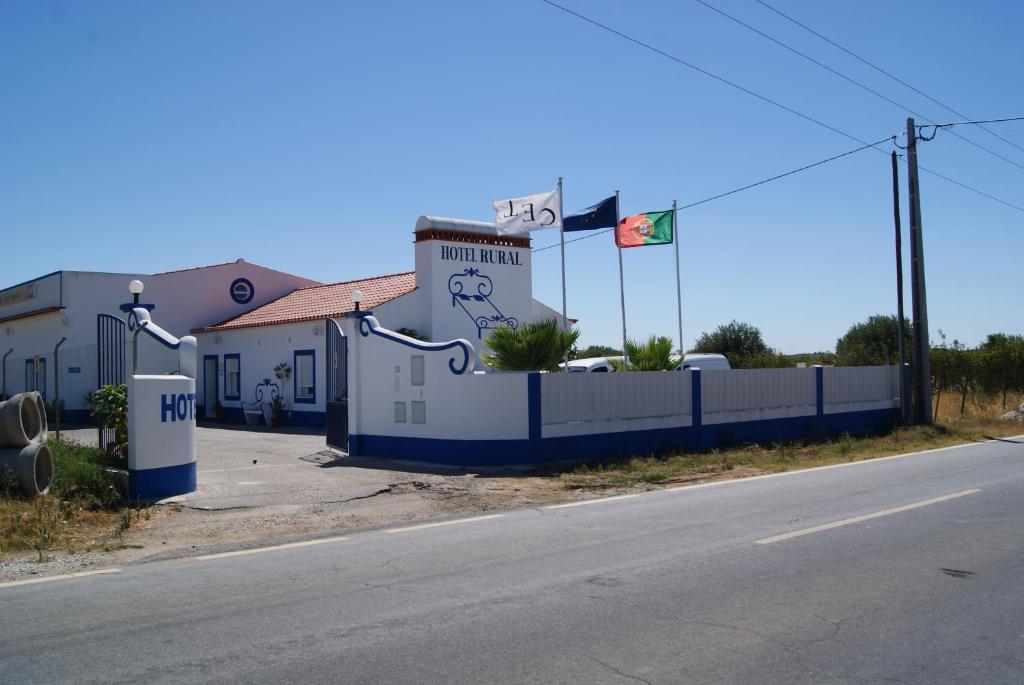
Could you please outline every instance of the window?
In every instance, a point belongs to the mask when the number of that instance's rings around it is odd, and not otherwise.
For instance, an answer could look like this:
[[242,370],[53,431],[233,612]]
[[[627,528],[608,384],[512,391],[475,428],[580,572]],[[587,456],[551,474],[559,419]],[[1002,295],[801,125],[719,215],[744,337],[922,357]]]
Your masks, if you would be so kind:
[[240,354],[224,354],[224,361],[225,384],[224,395],[224,400],[240,400]]
[[407,411],[407,406],[405,401],[396,401],[394,404],[394,423],[406,423],[407,417],[406,415]]
[[416,424],[426,424],[426,418],[425,401],[411,401],[411,423]]
[[411,358],[410,370],[411,368],[411,386],[425,386],[425,360],[423,355],[413,355]]
[[593,373],[606,373],[609,371],[608,367],[604,366],[599,366],[601,367],[596,368],[591,372]]
[[315,350],[296,350],[294,354],[294,397],[296,403],[316,403]]

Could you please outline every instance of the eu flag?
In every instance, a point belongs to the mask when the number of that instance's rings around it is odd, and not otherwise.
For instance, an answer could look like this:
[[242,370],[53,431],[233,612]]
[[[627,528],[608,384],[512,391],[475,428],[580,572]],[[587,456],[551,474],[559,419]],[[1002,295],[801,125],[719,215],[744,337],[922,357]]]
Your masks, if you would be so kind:
[[616,196],[613,195],[588,208],[577,214],[564,217],[563,223],[564,231],[584,231],[605,228],[616,228],[618,215],[617,209]]

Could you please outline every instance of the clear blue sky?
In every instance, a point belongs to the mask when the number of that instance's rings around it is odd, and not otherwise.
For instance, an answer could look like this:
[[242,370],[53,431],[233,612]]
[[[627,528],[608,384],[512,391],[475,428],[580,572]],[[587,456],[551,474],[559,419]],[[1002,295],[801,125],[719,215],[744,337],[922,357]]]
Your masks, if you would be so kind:
[[[149,272],[242,258],[328,282],[412,268],[411,229],[420,213],[490,220],[492,199],[542,191],[564,175],[566,210],[581,208],[620,188],[626,214],[684,204],[857,147],[856,143],[722,85],[534,0],[507,2],[26,2],[0,2],[0,230],[3,236],[2,286],[60,269]],[[870,151],[681,213],[685,343],[733,318],[760,326],[768,343],[787,352],[830,349],[851,323],[895,308],[891,181],[888,155]],[[823,2],[772,0],[776,6],[973,118],[1023,115],[1024,4],[1016,2]],[[563,1],[581,12],[871,142],[904,129],[907,112],[850,85],[690,0]],[[992,331],[1023,332],[1024,214],[924,174],[922,187],[931,328],[973,345]],[[584,343],[617,343],[620,337],[616,255],[610,235],[567,246],[569,314],[580,319]],[[629,335],[676,334],[674,265],[671,247],[625,251]],[[717,6],[939,122],[955,117],[748,0],[710,0]],[[1024,172],[943,132],[921,148],[921,164],[1024,207]],[[534,255],[535,297],[560,307],[558,249]],[[1024,153],[970,126],[955,130],[1024,166]],[[1024,148],[1024,122],[998,126],[998,132]],[[549,232],[535,234],[535,248],[558,240]]]

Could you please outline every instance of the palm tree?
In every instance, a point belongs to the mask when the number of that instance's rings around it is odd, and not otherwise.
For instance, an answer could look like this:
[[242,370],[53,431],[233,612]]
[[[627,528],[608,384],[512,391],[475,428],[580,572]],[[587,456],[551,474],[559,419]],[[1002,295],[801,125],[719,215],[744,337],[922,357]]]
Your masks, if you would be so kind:
[[482,353],[481,358],[488,365],[497,370],[504,371],[528,371],[535,370],[556,371],[581,333],[576,329],[563,330],[555,319],[532,323],[522,324],[516,328],[498,328],[485,340],[485,344],[491,351]]
[[613,363],[619,370],[642,371],[655,371],[674,370],[679,363],[678,358],[673,355],[673,340],[668,337],[651,335],[645,343],[634,340],[626,340],[626,363],[614,359]]

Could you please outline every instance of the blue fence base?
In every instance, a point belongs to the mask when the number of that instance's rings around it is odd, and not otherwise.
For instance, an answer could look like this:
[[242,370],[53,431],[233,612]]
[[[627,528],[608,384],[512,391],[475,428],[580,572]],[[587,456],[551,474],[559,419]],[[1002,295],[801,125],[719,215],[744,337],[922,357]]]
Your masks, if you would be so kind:
[[899,423],[900,409],[888,409],[721,424],[706,424],[698,426],[548,438],[512,440],[468,440],[362,435],[349,435],[350,454],[458,466],[504,466],[586,461],[648,454],[673,449],[703,450],[745,443],[769,443],[804,439],[817,440],[846,433],[859,434],[884,431]]
[[187,494],[195,491],[197,486],[196,462],[184,464],[150,469],[129,470],[129,498],[140,500],[156,500],[179,495]]

